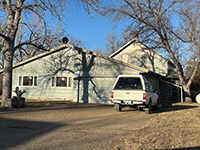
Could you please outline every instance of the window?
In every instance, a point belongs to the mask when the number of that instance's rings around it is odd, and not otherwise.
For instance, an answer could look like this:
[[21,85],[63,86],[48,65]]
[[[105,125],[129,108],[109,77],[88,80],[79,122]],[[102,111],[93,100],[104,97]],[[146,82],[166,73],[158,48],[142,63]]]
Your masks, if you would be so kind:
[[33,81],[33,77],[32,76],[28,77],[30,76],[24,76],[23,79],[23,86],[32,86]]
[[150,82],[144,77],[143,76],[145,84],[145,89],[149,91],[153,91],[153,88]]
[[125,63],[129,63],[129,56],[126,52],[126,54],[122,54],[122,61],[127,62]]
[[19,76],[19,84],[18,82],[19,86],[37,86],[37,76]]
[[72,87],[72,77],[52,77],[52,87]]
[[69,77],[68,83],[68,87],[72,87],[72,77]]
[[37,77],[35,75],[34,80],[34,86],[37,86]]
[[52,77],[52,86],[55,86],[55,77]]
[[65,87],[67,86],[67,77],[57,77],[56,80],[56,86]]
[[23,85],[22,84],[22,76],[19,76],[19,86]]
[[134,77],[126,77],[122,78],[119,78],[119,79],[115,87],[115,89],[124,89],[129,90],[138,89],[142,89],[142,86],[140,78]]

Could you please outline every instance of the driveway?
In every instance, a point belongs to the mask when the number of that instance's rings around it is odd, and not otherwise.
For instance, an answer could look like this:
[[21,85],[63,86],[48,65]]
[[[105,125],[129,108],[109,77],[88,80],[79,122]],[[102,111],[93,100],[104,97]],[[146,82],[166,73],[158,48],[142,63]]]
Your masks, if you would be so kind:
[[132,109],[126,108],[121,112],[117,112],[114,110],[112,105],[84,104],[58,102],[55,103],[40,103],[30,104],[26,104],[29,106],[22,108],[10,108],[6,110],[0,109],[0,149],[5,149],[20,150],[27,149],[31,150],[40,149],[46,149],[50,150],[61,149],[77,150],[90,149],[109,149],[116,144],[115,140],[125,137],[129,135],[134,134],[134,130],[138,129],[145,125],[150,119],[157,114],[152,114],[148,115],[143,112]]

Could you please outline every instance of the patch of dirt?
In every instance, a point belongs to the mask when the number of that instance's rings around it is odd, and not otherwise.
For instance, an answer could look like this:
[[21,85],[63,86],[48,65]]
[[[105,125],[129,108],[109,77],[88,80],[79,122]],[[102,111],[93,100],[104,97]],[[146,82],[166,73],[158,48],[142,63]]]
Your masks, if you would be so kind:
[[112,147],[111,149],[123,150],[127,150],[150,149],[200,149],[200,105],[196,103],[191,103],[193,104],[179,104],[173,105],[172,109],[167,109],[153,118],[142,128],[134,131],[133,135],[130,136],[115,142],[116,146]]

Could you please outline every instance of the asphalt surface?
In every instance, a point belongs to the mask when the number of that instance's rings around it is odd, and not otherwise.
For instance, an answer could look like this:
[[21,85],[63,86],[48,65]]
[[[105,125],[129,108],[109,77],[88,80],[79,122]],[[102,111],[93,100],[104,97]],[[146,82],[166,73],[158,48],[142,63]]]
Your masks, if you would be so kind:
[[53,150],[57,149],[70,150],[83,150],[96,149],[94,150],[103,149],[109,149],[115,146],[117,140],[126,136],[134,134],[134,130],[141,128],[153,117],[158,114],[146,114],[142,111],[126,108],[121,112],[116,112],[113,107],[113,105],[85,104],[81,104],[64,102],[57,102],[53,103],[51,102],[39,103],[33,102],[35,103],[27,103],[27,106],[22,108],[10,108],[6,109],[0,108],[0,149],[3,150],[37,150],[44,149]]

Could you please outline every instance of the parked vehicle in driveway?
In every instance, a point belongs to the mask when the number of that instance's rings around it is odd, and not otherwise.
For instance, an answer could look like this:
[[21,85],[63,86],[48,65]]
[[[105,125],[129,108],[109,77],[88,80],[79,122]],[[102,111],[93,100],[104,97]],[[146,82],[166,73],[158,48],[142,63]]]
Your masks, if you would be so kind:
[[113,104],[114,102],[114,107],[117,111],[121,111],[123,107],[129,106],[134,108],[142,105],[143,106],[146,113],[151,113],[152,108],[153,109],[157,109],[159,98],[155,91],[154,91],[152,86],[148,80],[143,76],[141,75],[119,75],[116,80],[114,84],[113,89],[111,93],[111,100]]

